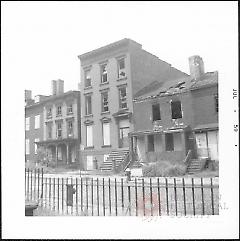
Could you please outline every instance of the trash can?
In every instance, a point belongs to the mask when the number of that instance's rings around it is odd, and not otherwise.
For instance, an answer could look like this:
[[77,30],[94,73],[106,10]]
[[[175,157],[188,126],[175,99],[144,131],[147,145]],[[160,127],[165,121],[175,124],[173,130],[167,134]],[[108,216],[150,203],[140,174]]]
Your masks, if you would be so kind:
[[38,203],[33,201],[25,201],[25,216],[33,216],[33,212],[36,208],[37,210],[38,204]]
[[67,188],[67,206],[73,206],[73,194],[75,194],[76,190],[74,188],[72,184],[66,184]]
[[127,181],[131,181],[131,171],[128,167],[125,171],[127,177]]

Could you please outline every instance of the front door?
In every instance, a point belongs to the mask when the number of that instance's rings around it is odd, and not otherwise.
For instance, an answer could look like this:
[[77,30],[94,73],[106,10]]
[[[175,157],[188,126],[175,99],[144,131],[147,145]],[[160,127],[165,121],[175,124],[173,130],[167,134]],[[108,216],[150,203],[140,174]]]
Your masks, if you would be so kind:
[[202,158],[200,157],[204,158],[208,157],[208,153],[207,138],[206,132],[202,133],[197,133],[195,134],[197,147],[197,152],[199,157]]
[[209,152],[209,156],[211,159],[212,160],[218,160],[218,131],[210,131],[207,133],[208,139],[208,144]]
[[129,129],[130,129],[129,125],[129,121],[128,119],[124,119],[119,121],[119,147],[121,148],[125,147],[129,147],[128,137]]
[[128,139],[129,127],[123,127],[125,128],[121,128],[119,129],[120,133],[120,141],[119,145],[120,143],[119,147],[121,148],[126,147],[128,147],[129,144]]

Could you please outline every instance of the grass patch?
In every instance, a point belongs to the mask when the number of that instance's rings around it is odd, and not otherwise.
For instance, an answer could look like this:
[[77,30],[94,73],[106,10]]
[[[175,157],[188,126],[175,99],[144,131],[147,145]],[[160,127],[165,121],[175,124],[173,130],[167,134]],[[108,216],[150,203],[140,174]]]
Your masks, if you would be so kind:
[[177,162],[169,161],[157,161],[159,162],[150,163],[146,165],[143,166],[143,176],[146,177],[168,177],[181,176],[185,175],[186,171],[186,166],[184,163],[176,161]]

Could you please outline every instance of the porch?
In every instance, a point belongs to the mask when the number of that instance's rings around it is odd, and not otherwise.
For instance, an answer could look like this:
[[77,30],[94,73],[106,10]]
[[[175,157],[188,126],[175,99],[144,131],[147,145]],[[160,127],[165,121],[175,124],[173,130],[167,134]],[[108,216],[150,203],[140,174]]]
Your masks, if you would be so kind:
[[67,139],[57,140],[50,140],[38,142],[36,143],[37,145],[38,150],[42,150],[44,155],[43,155],[45,160],[49,163],[56,163],[56,166],[67,165],[72,164],[77,162],[78,158],[77,144],[77,140],[75,139],[65,138]]
[[192,138],[190,138],[190,132],[188,128],[177,128],[173,129],[170,129],[158,131],[151,131],[133,132],[129,134],[130,150],[130,154],[132,158],[137,157],[138,161],[143,163],[146,162],[154,162],[163,160],[172,161],[183,161],[185,158],[189,149],[193,149],[193,145],[191,142]]

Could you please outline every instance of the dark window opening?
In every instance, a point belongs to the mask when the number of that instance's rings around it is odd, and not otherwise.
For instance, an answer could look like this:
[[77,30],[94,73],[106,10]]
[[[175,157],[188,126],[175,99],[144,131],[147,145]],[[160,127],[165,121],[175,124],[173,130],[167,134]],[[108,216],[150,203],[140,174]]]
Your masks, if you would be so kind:
[[106,112],[109,111],[108,102],[108,92],[104,92],[103,94],[102,92],[102,112]]
[[86,104],[85,108],[86,106],[85,113],[87,115],[93,114],[92,113],[92,105],[91,96],[90,95],[85,97],[86,98],[85,101],[85,106]]
[[166,133],[165,136],[166,150],[167,151],[174,151],[174,145],[173,134],[171,133]]
[[218,114],[219,107],[218,96],[218,95],[217,93],[214,97],[215,99],[215,109]]
[[181,102],[179,101],[172,101],[171,104],[172,115],[172,119],[177,119],[182,118],[182,113]]
[[148,135],[148,152],[154,152],[154,135]]
[[159,104],[155,104],[153,105],[152,106],[152,115],[153,121],[160,120],[161,120],[160,111],[160,105]]

